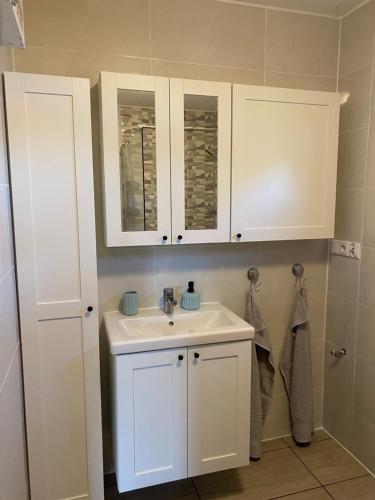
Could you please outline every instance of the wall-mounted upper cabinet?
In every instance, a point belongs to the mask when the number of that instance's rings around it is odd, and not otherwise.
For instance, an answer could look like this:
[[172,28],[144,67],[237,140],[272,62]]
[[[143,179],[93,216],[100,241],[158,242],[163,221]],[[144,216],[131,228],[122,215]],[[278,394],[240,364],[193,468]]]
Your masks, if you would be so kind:
[[253,86],[233,85],[233,125],[231,241],[259,241],[295,239],[331,238],[334,234],[335,204],[340,94]]
[[185,243],[228,242],[230,230],[230,175],[231,153],[231,85],[227,83],[210,82],[176,79],[170,79],[171,156],[172,206],[172,242]]
[[101,78],[102,161],[103,167],[105,230],[106,246],[156,245],[169,242],[171,238],[169,113],[169,78],[102,72]]
[[230,226],[230,161],[231,125],[231,84],[111,73],[101,73],[102,150],[105,214],[106,246],[149,245],[218,242],[229,242]]
[[102,141],[106,246],[126,246],[328,238],[334,236],[335,203],[340,95],[336,93],[274,88],[124,74],[101,73]]

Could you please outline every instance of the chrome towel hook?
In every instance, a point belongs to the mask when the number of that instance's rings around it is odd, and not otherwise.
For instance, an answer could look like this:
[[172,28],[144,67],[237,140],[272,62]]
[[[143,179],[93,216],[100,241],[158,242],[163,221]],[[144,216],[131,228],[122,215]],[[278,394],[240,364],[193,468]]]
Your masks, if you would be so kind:
[[249,278],[251,288],[253,288],[256,292],[257,290],[257,286],[259,278],[259,270],[255,267],[251,267],[247,272],[248,280]]
[[300,288],[304,285],[305,281],[305,279],[302,281],[304,274],[304,267],[302,264],[298,263],[297,263],[292,266],[292,273],[295,277],[296,283],[296,287],[298,282],[299,288]]

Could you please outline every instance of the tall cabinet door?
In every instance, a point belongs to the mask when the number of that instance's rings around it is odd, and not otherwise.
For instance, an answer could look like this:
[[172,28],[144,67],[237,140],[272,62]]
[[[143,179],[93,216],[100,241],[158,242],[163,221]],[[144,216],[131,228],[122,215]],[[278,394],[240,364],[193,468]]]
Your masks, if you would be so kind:
[[180,479],[187,478],[187,348],[180,348],[115,356],[113,377],[115,381],[115,407],[113,413],[115,420],[113,428],[118,430],[115,441],[115,460],[117,483],[120,492]]
[[335,93],[306,91],[253,86],[233,85],[233,123],[231,241],[256,241],[315,238],[329,238],[334,236],[335,203],[340,95]]
[[105,240],[107,246],[159,245],[170,243],[171,233],[170,192],[170,153],[169,130],[169,78],[102,72],[100,85],[101,95],[102,158],[104,193],[104,216]]
[[18,289],[24,377],[26,419],[31,498],[41,500],[77,498],[95,500],[103,500],[102,444],[98,335],[97,289],[90,108],[90,94],[89,81],[84,79],[12,73],[5,73],[5,88],[15,233]]
[[227,83],[211,82],[177,79],[170,79],[171,151],[172,213],[172,244],[216,242],[228,242],[230,227],[230,179],[231,145],[231,85]]
[[193,476],[246,465],[249,461],[250,417],[251,342],[251,341],[236,342],[192,347],[188,349],[188,470],[189,476]]

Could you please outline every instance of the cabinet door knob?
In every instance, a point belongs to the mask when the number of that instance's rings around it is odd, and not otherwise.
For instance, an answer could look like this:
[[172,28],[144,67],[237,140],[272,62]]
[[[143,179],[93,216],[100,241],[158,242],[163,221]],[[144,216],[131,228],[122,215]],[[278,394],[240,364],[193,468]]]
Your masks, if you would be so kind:
[[165,241],[167,241],[168,237],[165,235],[161,238]]
[[181,236],[183,235],[178,235],[177,238],[180,242],[181,241],[183,237]]
[[194,358],[197,359],[200,357],[200,354],[196,352],[194,354]]
[[92,312],[93,310],[93,306],[88,306],[87,308],[87,312]]
[[178,354],[178,360],[181,361],[184,359],[184,356],[180,354],[179,356]]
[[236,237],[238,238],[236,239],[241,239],[242,235],[241,233],[237,233]]

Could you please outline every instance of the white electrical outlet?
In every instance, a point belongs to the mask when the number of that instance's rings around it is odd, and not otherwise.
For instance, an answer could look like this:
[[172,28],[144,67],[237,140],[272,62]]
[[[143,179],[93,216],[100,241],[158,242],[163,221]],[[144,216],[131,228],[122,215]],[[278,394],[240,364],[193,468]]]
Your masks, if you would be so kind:
[[331,254],[333,254],[354,259],[361,259],[361,247],[360,243],[342,240],[338,240],[334,239],[335,240],[331,240],[330,250]]

